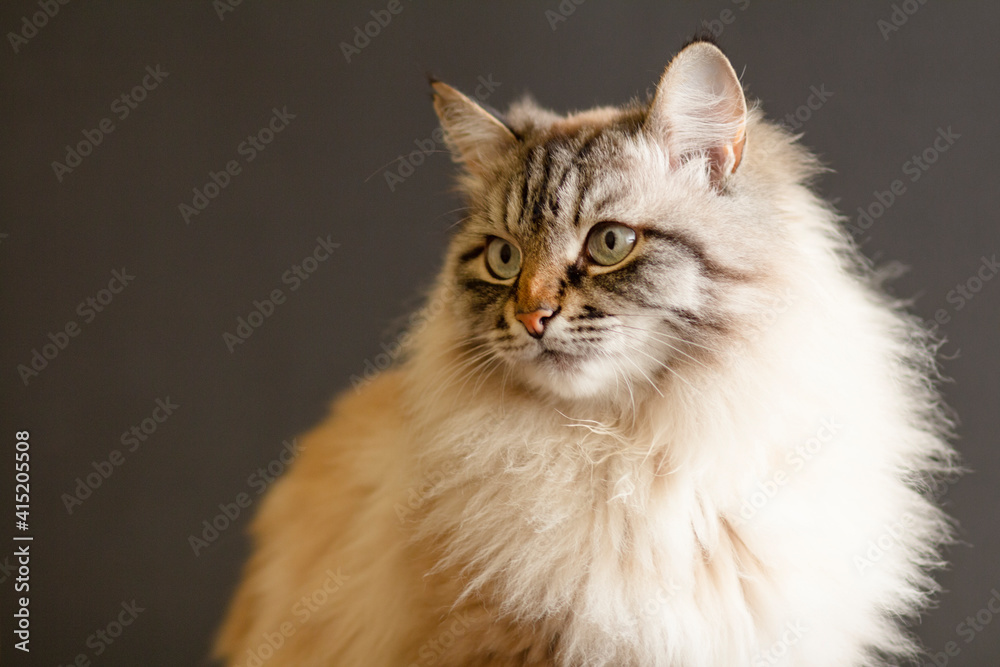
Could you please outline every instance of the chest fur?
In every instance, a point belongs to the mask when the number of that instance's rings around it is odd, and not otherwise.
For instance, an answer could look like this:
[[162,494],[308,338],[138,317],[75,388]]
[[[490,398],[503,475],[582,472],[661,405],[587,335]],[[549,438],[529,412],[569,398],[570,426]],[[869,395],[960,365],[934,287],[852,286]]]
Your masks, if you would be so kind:
[[753,626],[745,581],[758,578],[757,561],[695,478],[650,442],[624,441],[621,435],[595,427],[563,428],[550,430],[536,429],[533,438],[508,438],[501,444],[463,440],[448,460],[436,459],[438,474],[426,472],[425,492],[413,526],[418,539],[431,554],[439,601],[494,655],[504,647],[525,661],[509,664],[551,664],[557,654],[565,664],[671,664],[660,661],[678,650],[678,635],[704,636],[717,626],[721,608],[735,618],[725,626],[728,634],[750,634]]

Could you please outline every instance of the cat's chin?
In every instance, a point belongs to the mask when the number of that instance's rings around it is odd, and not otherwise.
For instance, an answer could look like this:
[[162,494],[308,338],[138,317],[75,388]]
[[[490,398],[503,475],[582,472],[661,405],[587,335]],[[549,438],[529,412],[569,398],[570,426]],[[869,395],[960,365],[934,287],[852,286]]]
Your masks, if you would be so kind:
[[564,399],[590,399],[613,393],[617,385],[615,372],[602,360],[561,354],[557,355],[544,353],[533,361],[521,365],[523,375],[528,385],[540,392],[551,394]]

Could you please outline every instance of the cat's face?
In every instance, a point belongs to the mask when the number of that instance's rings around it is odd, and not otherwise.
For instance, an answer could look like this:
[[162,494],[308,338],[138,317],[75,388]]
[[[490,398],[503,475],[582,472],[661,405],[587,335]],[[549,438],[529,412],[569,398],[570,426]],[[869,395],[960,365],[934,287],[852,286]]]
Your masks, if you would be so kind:
[[621,109],[601,109],[561,118],[527,104],[513,108],[503,123],[448,87],[436,83],[436,104],[455,153],[468,169],[464,183],[470,209],[453,240],[445,275],[455,288],[454,327],[469,362],[479,364],[483,372],[503,372],[544,391],[569,398],[658,391],[666,376],[679,374],[685,364],[701,364],[750,310],[774,230],[755,212],[752,197],[740,196],[732,181],[745,144],[746,108],[741,88],[724,56],[708,44],[695,44],[675,59],[650,105]]

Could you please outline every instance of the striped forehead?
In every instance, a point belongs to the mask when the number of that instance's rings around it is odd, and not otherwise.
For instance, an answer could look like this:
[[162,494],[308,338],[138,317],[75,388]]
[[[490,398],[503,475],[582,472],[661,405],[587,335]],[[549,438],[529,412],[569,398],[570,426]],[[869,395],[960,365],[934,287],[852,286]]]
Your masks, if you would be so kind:
[[523,160],[519,169],[515,170],[504,185],[503,210],[500,216],[507,231],[516,236],[523,237],[557,229],[577,227],[580,223],[580,206],[594,175],[594,165],[590,159],[596,147],[601,143],[602,132],[591,130],[585,134],[568,137],[560,136],[525,147]]

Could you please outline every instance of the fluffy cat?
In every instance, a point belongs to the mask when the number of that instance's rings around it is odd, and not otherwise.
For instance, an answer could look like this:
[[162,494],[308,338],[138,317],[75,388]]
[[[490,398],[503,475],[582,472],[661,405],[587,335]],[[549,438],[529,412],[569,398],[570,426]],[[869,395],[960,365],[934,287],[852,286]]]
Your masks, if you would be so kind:
[[524,100],[499,117],[443,83],[433,82],[434,105],[462,174],[459,185],[469,207],[451,242],[439,279],[407,337],[405,362],[337,400],[330,418],[304,438],[304,453],[268,495],[252,527],[255,547],[216,647],[228,665],[363,666],[851,666],[892,664],[917,652],[902,623],[922,610],[936,586],[927,571],[941,565],[937,549],[950,538],[951,525],[930,497],[936,481],[955,470],[948,423],[934,384],[933,345],[925,331],[885,295],[839,226],[837,216],[808,187],[821,167],[793,136],[749,108],[735,71],[717,46],[697,40],[672,59],[651,100],[560,116]]

